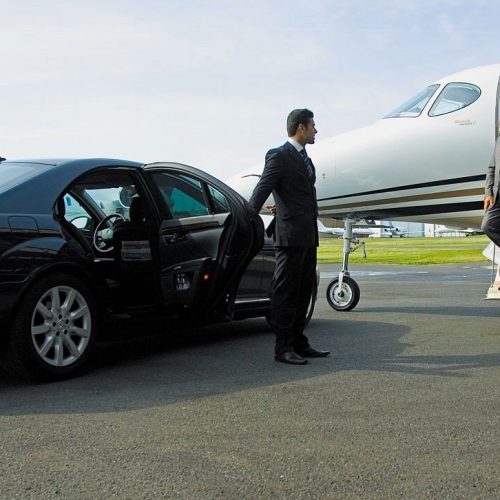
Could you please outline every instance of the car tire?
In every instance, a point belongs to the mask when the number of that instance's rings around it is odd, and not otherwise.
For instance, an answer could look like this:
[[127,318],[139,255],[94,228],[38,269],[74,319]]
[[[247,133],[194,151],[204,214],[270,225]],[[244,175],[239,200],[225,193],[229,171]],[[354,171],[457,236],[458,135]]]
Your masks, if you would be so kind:
[[25,293],[17,310],[2,357],[2,364],[7,371],[16,377],[31,381],[49,381],[65,379],[76,375],[84,368],[94,347],[98,325],[98,310],[89,288],[83,281],[72,275],[58,274],[44,276]]

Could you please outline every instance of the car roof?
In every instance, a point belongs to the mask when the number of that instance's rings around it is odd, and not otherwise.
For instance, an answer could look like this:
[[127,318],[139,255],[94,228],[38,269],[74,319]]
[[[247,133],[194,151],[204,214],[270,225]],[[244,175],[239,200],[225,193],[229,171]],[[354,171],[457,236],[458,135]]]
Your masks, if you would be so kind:
[[0,169],[10,166],[23,165],[32,169],[31,173],[18,182],[12,182],[2,193],[0,189],[0,212],[7,213],[50,213],[54,202],[69,184],[81,175],[99,167],[126,168],[133,168],[142,169],[145,164],[126,160],[102,158],[86,158],[84,159],[40,159],[4,161],[0,163]]

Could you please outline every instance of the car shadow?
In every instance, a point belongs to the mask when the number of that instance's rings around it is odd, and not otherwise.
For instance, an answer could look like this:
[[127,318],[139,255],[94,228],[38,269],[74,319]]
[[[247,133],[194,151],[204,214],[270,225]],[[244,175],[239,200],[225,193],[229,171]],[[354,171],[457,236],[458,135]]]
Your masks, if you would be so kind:
[[167,335],[149,335],[145,337],[103,343],[99,345],[94,359],[86,374],[67,381],[48,384],[30,385],[0,377],[0,415],[23,415],[41,413],[59,414],[78,413],[118,412],[166,405],[221,394],[228,394],[255,388],[302,381],[314,377],[350,370],[396,372],[408,374],[456,377],[466,377],[469,369],[496,366],[500,363],[500,354],[460,356],[404,356],[405,344],[402,339],[409,331],[409,327],[385,322],[315,319],[306,332],[315,347],[332,350],[332,357],[311,360],[307,366],[293,366],[275,362],[272,355],[274,338],[265,321],[258,319],[212,326]]

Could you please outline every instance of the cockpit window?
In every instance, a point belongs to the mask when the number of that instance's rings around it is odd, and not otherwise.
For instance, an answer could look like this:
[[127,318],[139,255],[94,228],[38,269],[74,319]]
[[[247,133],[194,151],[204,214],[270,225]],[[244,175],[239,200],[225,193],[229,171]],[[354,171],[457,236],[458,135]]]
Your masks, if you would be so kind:
[[439,86],[438,84],[434,84],[429,86],[414,97],[406,102],[384,117],[385,118],[412,117],[418,117],[435,92]]
[[475,85],[463,83],[450,83],[445,87],[432,106],[429,112],[429,116],[437,116],[450,113],[463,108],[469,105],[478,99],[482,91]]

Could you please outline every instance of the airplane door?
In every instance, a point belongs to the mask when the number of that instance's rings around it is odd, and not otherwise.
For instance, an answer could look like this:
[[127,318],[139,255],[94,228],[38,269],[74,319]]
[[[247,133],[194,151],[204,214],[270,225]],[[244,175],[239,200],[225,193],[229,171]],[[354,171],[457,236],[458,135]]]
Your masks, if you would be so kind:
[[212,178],[208,180],[198,170],[193,174],[187,167],[179,170],[151,168],[151,179],[158,192],[158,201],[165,216],[160,225],[159,245],[161,286],[165,305],[175,310],[211,312],[229,314],[234,301],[237,287],[245,268],[262,246],[263,228],[259,217],[253,215],[243,198],[222,183]]
[[496,109],[497,113],[496,114],[496,137],[497,139],[500,135],[500,79],[499,77],[497,88],[497,92]]

